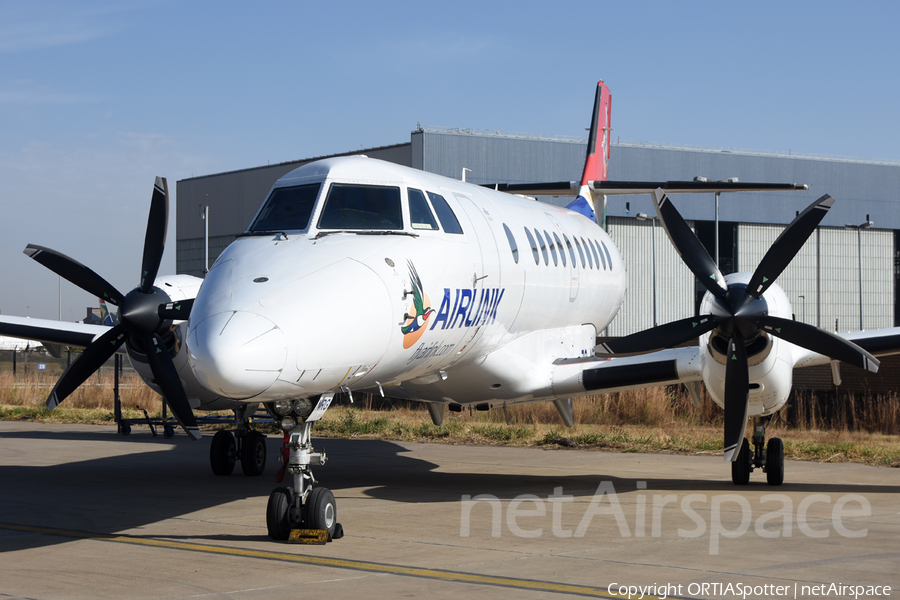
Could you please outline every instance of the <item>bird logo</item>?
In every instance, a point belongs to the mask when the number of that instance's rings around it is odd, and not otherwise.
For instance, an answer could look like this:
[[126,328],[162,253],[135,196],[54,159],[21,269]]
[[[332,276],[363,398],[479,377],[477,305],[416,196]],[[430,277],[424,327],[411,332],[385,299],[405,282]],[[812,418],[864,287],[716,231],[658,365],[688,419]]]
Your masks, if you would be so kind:
[[424,293],[422,283],[412,262],[408,261],[410,280],[412,291],[405,291],[404,298],[409,295],[413,295],[413,301],[408,312],[404,316],[405,321],[401,326],[401,331],[403,335],[403,348],[408,349],[418,341],[425,331],[428,320],[435,311],[430,305],[430,298]]

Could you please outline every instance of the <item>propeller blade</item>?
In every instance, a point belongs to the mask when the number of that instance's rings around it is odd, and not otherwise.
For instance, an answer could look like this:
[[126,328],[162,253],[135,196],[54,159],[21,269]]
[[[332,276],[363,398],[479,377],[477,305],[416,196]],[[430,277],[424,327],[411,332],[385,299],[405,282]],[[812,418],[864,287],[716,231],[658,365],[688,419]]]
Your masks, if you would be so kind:
[[195,298],[186,300],[159,305],[158,312],[160,318],[174,320],[188,320]]
[[152,332],[144,338],[147,358],[156,383],[163,393],[164,400],[183,429],[192,440],[198,440],[202,437],[191,407],[184,390],[173,362],[160,335]]
[[595,355],[600,356],[644,354],[665,348],[671,348],[698,337],[713,329],[728,317],[720,317],[712,315],[703,315],[696,317],[692,317],[651,328],[598,345],[595,349]]
[[835,202],[834,198],[826,194],[811,204],[792,221],[782,232],[769,249],[754,273],[747,287],[747,293],[758,299],[784,270],[799,251]]
[[735,461],[740,451],[743,440],[748,418],[749,404],[749,370],[745,344],[743,338],[739,333],[729,340],[726,368],[724,406],[724,457],[726,461]]
[[147,294],[152,293],[152,288],[158,272],[165,246],[168,220],[169,198],[166,178],[156,177],[153,191],[144,244],[140,288],[141,292]]
[[28,244],[23,252],[28,256],[80,288],[116,306],[120,305],[124,297],[116,288],[88,267],[60,252],[38,245]]
[[658,188],[653,193],[658,217],[672,243],[684,262],[699,280],[715,297],[724,300],[727,292],[727,287],[723,276],[716,264],[694,233],[662,190]]
[[878,369],[880,361],[868,352],[852,342],[832,333],[801,322],[770,316],[760,316],[753,320],[767,332],[789,342],[807,349],[875,373]]
[[121,325],[116,325],[86,347],[82,354],[69,366],[57,382],[46,401],[46,406],[52,410],[57,406],[108,360],[125,341],[126,337],[125,328]]

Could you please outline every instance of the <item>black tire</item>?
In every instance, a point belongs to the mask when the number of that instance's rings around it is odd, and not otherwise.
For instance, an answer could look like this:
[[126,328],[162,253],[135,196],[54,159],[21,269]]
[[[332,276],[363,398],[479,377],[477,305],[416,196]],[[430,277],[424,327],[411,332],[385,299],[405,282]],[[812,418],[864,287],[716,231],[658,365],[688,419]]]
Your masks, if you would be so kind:
[[248,476],[259,476],[264,472],[266,463],[266,436],[256,431],[250,431],[243,437],[241,448],[241,467],[244,474]]
[[267,507],[266,519],[268,534],[271,539],[278,541],[283,541],[288,539],[291,528],[290,512],[293,494],[290,488],[284,487],[280,487],[275,489],[270,495]]
[[175,434],[175,428],[169,425],[165,425],[163,431],[164,437],[167,439],[171,439]]
[[732,470],[732,480],[734,485],[748,485],[750,476],[750,450],[748,441],[745,437],[742,441],[740,450],[737,459],[731,464]]
[[236,448],[235,439],[232,433],[224,430],[219,430],[213,437],[210,449],[210,462],[213,473],[218,476],[226,476],[231,474],[234,468],[236,457]]
[[129,436],[132,430],[131,425],[126,423],[127,424],[121,424],[120,428],[122,436]]
[[323,529],[328,531],[330,536],[333,538],[337,524],[336,502],[333,494],[328,488],[320,487],[315,487],[310,493],[304,508],[304,523],[306,528],[311,529]]
[[782,484],[784,480],[784,461],[783,442],[778,438],[773,438],[768,441],[766,452],[766,472],[768,484],[772,486],[778,486]]

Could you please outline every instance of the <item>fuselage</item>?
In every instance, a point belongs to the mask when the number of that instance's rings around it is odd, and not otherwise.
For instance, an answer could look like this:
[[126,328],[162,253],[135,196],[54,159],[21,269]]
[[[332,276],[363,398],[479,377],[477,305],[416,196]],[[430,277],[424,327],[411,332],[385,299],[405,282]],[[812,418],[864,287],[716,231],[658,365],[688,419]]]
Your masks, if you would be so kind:
[[[464,402],[504,396],[488,383],[480,394],[453,376],[502,348],[534,334],[565,347],[565,357],[587,356],[593,348],[596,332],[606,327],[621,306],[627,283],[623,260],[607,234],[591,220],[568,210],[365,157],[320,160],[294,170],[277,182],[247,232],[220,255],[201,286],[188,323],[187,347],[193,372],[203,386],[225,398],[260,401],[313,396],[338,389],[402,388],[407,381],[415,396],[427,395],[425,382],[446,382],[431,400],[450,401],[448,390]],[[571,331],[570,342],[545,333]],[[561,352],[548,347],[545,357]]]

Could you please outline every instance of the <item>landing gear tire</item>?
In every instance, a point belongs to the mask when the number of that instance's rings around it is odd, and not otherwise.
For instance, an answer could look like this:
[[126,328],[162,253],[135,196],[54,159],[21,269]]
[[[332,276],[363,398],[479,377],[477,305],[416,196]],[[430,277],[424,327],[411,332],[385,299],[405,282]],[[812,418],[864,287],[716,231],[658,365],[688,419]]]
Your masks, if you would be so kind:
[[306,528],[315,529],[327,530],[330,537],[334,538],[335,530],[337,525],[336,514],[336,502],[333,494],[328,488],[316,487],[310,493],[304,508],[304,520]]
[[751,469],[751,461],[749,443],[745,437],[742,441],[740,450],[737,459],[732,464],[732,480],[735,485],[747,485],[749,481]]
[[214,435],[210,449],[210,462],[213,473],[219,476],[226,476],[232,474],[234,467],[237,453],[235,439],[232,433],[224,430],[220,430]]
[[241,448],[241,467],[244,474],[248,476],[259,476],[264,472],[266,463],[266,438],[262,433],[255,431],[250,431],[243,437]]
[[782,439],[777,438],[773,438],[769,440],[766,450],[766,469],[767,483],[772,486],[777,486],[782,484],[784,480],[784,456]]
[[268,534],[271,539],[278,541],[283,541],[288,539],[292,526],[290,513],[293,500],[293,493],[291,489],[286,487],[281,487],[275,489],[270,495],[267,507],[266,519]]

